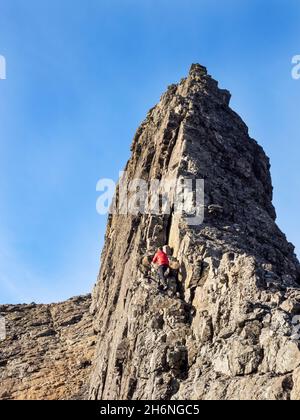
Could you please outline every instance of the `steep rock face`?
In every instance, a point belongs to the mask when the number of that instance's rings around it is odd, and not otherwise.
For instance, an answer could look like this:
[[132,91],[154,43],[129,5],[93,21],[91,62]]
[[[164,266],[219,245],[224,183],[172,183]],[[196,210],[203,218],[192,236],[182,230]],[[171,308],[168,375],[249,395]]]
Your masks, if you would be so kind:
[[21,400],[79,399],[86,398],[87,384],[91,369],[91,362],[94,352],[95,339],[92,326],[92,318],[89,314],[89,308],[91,300],[91,296],[86,296],[72,299],[66,302],[50,305],[12,305],[0,306],[0,315],[6,319],[6,339],[0,341],[0,399]]
[[[135,136],[132,147],[132,156],[125,169],[129,180],[137,178],[166,180],[171,177],[201,178],[205,180],[204,223],[191,227],[185,218],[174,214],[163,216],[147,214],[125,215],[111,215],[109,219],[98,282],[93,292],[92,313],[95,319],[94,326],[98,334],[96,354],[90,388],[90,399],[287,399],[300,397],[300,358],[299,343],[295,330],[295,317],[300,313],[299,264],[294,254],[294,249],[276,225],[273,205],[269,161],[261,147],[249,137],[246,125],[229,107],[230,93],[221,89],[201,65],[193,65],[187,78],[169,88],[157,106],[151,110]],[[141,257],[153,254],[155,247],[166,244],[173,248],[173,256],[179,263],[179,297],[161,293],[153,282],[149,282],[141,264]],[[170,191],[169,200],[175,199]]]

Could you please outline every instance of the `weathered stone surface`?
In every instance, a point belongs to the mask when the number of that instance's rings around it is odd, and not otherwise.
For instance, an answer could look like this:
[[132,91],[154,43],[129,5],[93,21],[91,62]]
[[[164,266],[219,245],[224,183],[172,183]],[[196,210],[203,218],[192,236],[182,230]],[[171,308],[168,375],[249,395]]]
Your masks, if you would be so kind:
[[[205,179],[204,223],[191,227],[185,218],[174,214],[173,205],[171,215],[114,215],[109,217],[99,277],[90,303],[90,297],[81,297],[56,305],[34,305],[0,306],[0,314],[7,319],[7,340],[0,342],[0,399],[153,399],[168,400],[193,399],[197,400],[222,399],[268,399],[279,400],[300,399],[300,288],[300,267],[292,246],[276,225],[276,216],[272,201],[272,189],[269,161],[261,147],[249,137],[246,125],[229,106],[230,92],[221,89],[201,65],[193,65],[188,76],[177,85],[170,86],[157,106],[152,109],[137,132],[132,145],[132,156],[126,167],[127,179],[162,180],[164,184],[171,178]],[[156,248],[166,244],[172,250],[169,292],[161,293],[149,272],[149,264]],[[168,195],[172,205],[174,190],[169,190]]]
[[[300,314],[299,265],[292,247],[275,223],[276,216],[272,201],[272,190],[269,161],[261,147],[249,137],[246,125],[229,106],[230,93],[220,89],[202,66],[193,65],[187,78],[169,88],[157,106],[151,110],[135,136],[132,147],[132,156],[125,169],[129,180],[136,178],[166,180],[171,177],[203,178],[205,182],[205,220],[200,226],[189,226],[184,218],[173,215],[167,216],[140,215],[132,216],[113,215],[109,219],[99,278],[93,293],[92,312],[98,337],[90,389],[91,399],[300,399],[299,372],[300,360],[299,341],[293,339],[294,333],[293,317]],[[156,247],[166,244],[173,248],[173,255],[179,263],[180,298],[159,293],[155,284],[147,281],[145,271],[148,262],[142,257],[151,255]],[[173,199],[171,191],[168,198]]]
[[92,318],[89,313],[90,296],[74,298],[64,303],[49,305],[14,305],[0,306],[0,315],[6,319],[7,338],[0,342],[0,399],[79,399],[86,398],[87,385],[95,346],[95,338],[92,326]]

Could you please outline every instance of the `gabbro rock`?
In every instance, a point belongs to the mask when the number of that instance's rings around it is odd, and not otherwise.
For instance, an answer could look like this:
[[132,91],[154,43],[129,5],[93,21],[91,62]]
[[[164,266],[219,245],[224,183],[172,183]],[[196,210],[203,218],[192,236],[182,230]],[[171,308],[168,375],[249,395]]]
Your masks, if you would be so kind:
[[[261,147],[249,136],[247,127],[238,115],[229,107],[230,93],[221,89],[202,66],[193,64],[188,76],[177,85],[170,86],[157,105],[148,114],[135,136],[132,146],[132,155],[126,167],[126,173],[129,180],[140,178],[145,180],[158,179],[163,182],[173,176],[205,180],[204,223],[190,227],[185,218],[174,214],[162,216],[148,214],[122,215],[115,214],[109,217],[100,273],[92,298],[91,311],[94,317],[94,326],[98,336],[89,394],[92,399],[299,399],[300,379],[299,374],[300,358],[299,343],[295,338],[295,316],[300,315],[299,264],[292,247],[275,223],[276,216],[272,201],[272,189],[269,161]],[[168,244],[179,264],[180,298],[162,295],[154,284],[143,281],[144,271],[141,267],[141,260],[159,245]]]
[[0,400],[46,400],[69,399],[82,399],[87,398],[88,382],[95,345],[95,338],[92,325],[92,318],[89,313],[91,295],[73,298],[68,301],[59,304],[43,305],[0,305],[0,315],[4,317],[6,322],[6,339],[0,341]]
[[[300,269],[293,247],[276,225],[276,216],[272,201],[272,189],[269,161],[261,147],[249,136],[247,126],[229,106],[230,92],[220,89],[202,65],[192,65],[188,76],[177,85],[170,86],[157,105],[150,111],[134,137],[131,157],[126,167],[127,179],[160,180],[162,186],[172,178],[204,179],[204,222],[189,226],[187,218],[174,213],[174,190],[168,193],[171,212],[166,215],[135,213],[131,215],[114,214],[109,217],[99,277],[92,296],[74,298],[66,302],[50,305],[0,305],[0,315],[6,320],[7,334],[5,341],[0,331],[0,399],[156,399],[160,400],[201,399],[273,399],[277,400],[300,399],[300,291],[299,287]],[[164,294],[158,291],[157,284],[149,278],[149,266],[156,247],[167,244],[170,256],[171,290]]]

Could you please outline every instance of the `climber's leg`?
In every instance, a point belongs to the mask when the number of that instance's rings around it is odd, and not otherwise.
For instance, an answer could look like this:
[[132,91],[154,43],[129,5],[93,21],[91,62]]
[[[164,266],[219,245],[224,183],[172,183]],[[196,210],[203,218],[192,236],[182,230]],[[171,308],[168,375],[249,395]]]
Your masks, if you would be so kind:
[[166,271],[168,270],[168,266],[164,265],[158,267],[158,272],[160,283],[164,288],[165,290],[167,287],[167,280],[165,276]]

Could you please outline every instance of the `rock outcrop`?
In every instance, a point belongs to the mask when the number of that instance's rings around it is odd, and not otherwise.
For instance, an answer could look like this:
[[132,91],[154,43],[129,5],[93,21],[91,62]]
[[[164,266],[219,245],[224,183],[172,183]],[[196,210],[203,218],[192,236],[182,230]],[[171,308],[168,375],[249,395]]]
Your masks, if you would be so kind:
[[[201,65],[193,65],[187,78],[169,88],[138,129],[132,145],[132,156],[127,164],[125,180],[160,180],[160,191],[169,201],[170,211],[163,214],[150,211],[141,212],[133,204],[130,214],[116,212],[109,217],[99,277],[92,296],[74,298],[64,303],[49,305],[0,305],[0,317],[5,317],[7,337],[0,341],[0,399],[156,399],[163,400],[200,399],[273,399],[277,400],[300,399],[300,267],[292,246],[277,226],[273,204],[269,161],[261,147],[249,136],[247,126],[229,106],[230,92],[221,89]],[[204,179],[203,201],[197,204],[198,216],[204,213],[204,220],[192,223],[186,212],[179,214],[176,204],[178,189],[170,187],[169,180]],[[168,292],[159,290],[149,263],[157,247],[167,244],[171,263]],[[121,201],[122,191],[118,187],[115,198],[116,207]],[[193,194],[182,195],[192,205],[197,196]],[[155,191],[150,188],[149,196],[152,202]],[[130,189],[130,199],[135,198],[134,190]]]
[[[130,215],[113,214],[109,218],[100,274],[93,294],[91,311],[98,336],[89,396],[93,399],[300,399],[300,355],[296,316],[300,314],[299,265],[293,247],[276,225],[276,216],[272,201],[272,190],[269,161],[261,147],[249,136],[247,127],[238,115],[229,107],[230,93],[221,89],[201,65],[193,65],[188,76],[177,85],[170,86],[157,106],[151,110],[137,132],[132,145],[132,156],[126,167],[127,179],[158,179],[166,183],[169,178],[205,179],[204,222],[191,227],[185,217],[175,214],[172,204],[173,192],[168,193],[172,209],[169,215],[140,214]],[[152,255],[156,246],[167,244],[173,249],[173,257],[179,264],[179,296],[159,292],[155,283],[149,280],[141,262],[144,256]]]
[[74,298],[64,303],[49,305],[14,305],[0,306],[0,315],[6,319],[6,339],[0,342],[0,399],[26,400],[87,399],[87,386],[91,369],[91,361],[93,357],[95,345],[95,339],[92,324],[92,318],[89,313],[90,296]]

